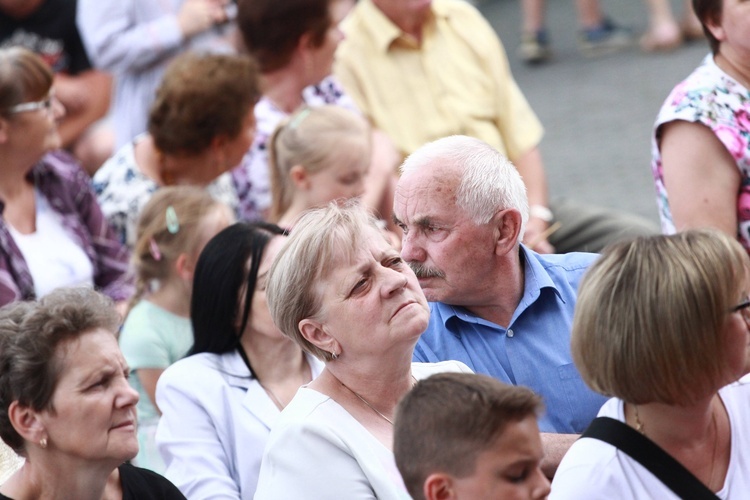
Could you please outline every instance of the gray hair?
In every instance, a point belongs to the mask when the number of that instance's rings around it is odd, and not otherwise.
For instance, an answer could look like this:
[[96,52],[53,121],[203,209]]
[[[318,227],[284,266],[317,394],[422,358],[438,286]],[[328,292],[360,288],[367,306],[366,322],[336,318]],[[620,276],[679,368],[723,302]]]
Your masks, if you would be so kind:
[[332,203],[325,207],[307,210],[295,225],[288,240],[276,256],[268,275],[266,294],[269,309],[274,322],[282,333],[296,342],[302,349],[324,361],[333,359],[330,353],[319,348],[308,341],[299,330],[299,324],[303,319],[314,318],[320,314],[324,306],[321,302],[321,283],[337,264],[342,252],[354,254],[360,245],[364,231],[369,227],[379,231],[374,217],[363,207],[353,200],[343,206]]
[[466,136],[454,135],[425,144],[409,156],[400,167],[401,175],[407,175],[415,171],[430,167],[434,163],[446,164],[461,169],[461,178],[456,194],[456,205],[467,212],[475,224],[485,224],[490,221],[497,211],[510,208],[515,209],[520,213],[522,222],[519,234],[519,241],[523,236],[529,213],[528,202],[525,185],[515,166],[504,156],[484,141]]
[[7,305],[0,310],[0,438],[18,453],[25,456],[25,441],[12,425],[8,412],[9,406],[15,401],[36,411],[53,410],[52,401],[55,390],[64,366],[59,345],[76,339],[93,330],[103,329],[115,336],[121,319],[109,298],[89,288],[59,288],[35,302],[18,302]]

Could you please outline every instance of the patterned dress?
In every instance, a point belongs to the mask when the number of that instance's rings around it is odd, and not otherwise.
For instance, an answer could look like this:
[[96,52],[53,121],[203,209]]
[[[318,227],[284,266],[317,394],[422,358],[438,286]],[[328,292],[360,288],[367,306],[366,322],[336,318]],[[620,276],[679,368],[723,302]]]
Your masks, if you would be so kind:
[[[284,111],[275,106],[268,98],[263,97],[257,104],[254,111],[256,120],[256,133],[254,141],[250,149],[243,159],[241,165],[231,172],[236,186],[243,186],[249,188],[249,193],[245,193],[238,189],[239,211],[245,213],[257,212],[259,216],[264,215],[271,206],[271,196],[267,144],[276,127],[288,115]],[[330,104],[341,106],[359,113],[353,102],[333,77],[327,77],[318,84],[306,88],[303,92],[303,100],[307,106],[319,106]]]
[[750,91],[723,71],[715,64],[713,56],[709,54],[698,68],[672,90],[662,107],[656,120],[652,142],[652,161],[651,165],[657,193],[657,200],[663,232],[670,235],[676,232],[671,213],[667,191],[664,182],[660,148],[661,125],[677,120],[700,123],[709,128],[726,148],[735,160],[741,176],[741,186],[737,198],[738,239],[745,249],[750,253]]

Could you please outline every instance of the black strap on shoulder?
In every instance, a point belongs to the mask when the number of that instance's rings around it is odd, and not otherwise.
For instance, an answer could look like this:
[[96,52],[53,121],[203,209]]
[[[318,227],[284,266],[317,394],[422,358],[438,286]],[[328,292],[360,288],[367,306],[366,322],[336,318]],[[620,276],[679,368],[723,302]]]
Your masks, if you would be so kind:
[[593,438],[609,443],[625,453],[638,462],[655,476],[678,496],[683,499],[708,500],[714,500],[718,498],[714,493],[681,464],[651,440],[623,422],[609,417],[596,417],[581,437]]

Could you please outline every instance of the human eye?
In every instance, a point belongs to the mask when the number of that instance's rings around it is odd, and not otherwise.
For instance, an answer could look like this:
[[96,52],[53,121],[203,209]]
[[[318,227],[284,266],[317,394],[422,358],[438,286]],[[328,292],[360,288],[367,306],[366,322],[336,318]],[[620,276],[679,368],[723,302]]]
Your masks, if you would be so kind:
[[403,264],[403,260],[400,256],[396,256],[394,257],[388,258],[385,263],[386,266],[392,268],[398,268]]
[[363,276],[356,282],[350,291],[349,296],[356,295],[366,291],[367,287],[369,283],[369,279],[367,276]]

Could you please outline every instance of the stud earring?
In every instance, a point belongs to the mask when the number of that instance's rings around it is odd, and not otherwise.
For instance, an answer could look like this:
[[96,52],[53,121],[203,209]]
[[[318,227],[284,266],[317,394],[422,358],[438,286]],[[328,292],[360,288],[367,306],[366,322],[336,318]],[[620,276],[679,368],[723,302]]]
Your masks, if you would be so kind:
[[46,437],[42,437],[39,443],[39,444],[42,449],[46,449],[48,444],[48,441]]

